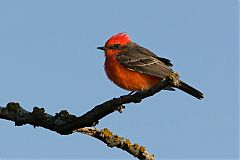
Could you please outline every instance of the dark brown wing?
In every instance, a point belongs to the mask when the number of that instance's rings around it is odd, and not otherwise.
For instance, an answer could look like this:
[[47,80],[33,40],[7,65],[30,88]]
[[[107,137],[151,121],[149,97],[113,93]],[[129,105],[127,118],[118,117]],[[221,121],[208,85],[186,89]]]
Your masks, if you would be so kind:
[[[143,54],[151,56],[159,60],[165,64],[165,65],[169,66],[173,66],[173,65],[170,60],[165,58],[159,57],[149,50],[134,43],[128,45],[133,46],[129,48],[136,48],[134,49],[138,52],[144,53]],[[136,47],[133,47],[134,46]]]
[[164,63],[165,65],[170,66],[172,67],[173,65],[170,60],[165,58],[159,57],[156,58],[158,59]]
[[157,56],[150,51],[136,44],[132,43],[130,43],[125,49],[124,51],[117,55],[117,60],[118,60],[120,64],[129,69],[132,70],[154,76],[164,78],[172,73],[173,73],[173,71],[170,67],[170,61],[164,58],[157,57]]

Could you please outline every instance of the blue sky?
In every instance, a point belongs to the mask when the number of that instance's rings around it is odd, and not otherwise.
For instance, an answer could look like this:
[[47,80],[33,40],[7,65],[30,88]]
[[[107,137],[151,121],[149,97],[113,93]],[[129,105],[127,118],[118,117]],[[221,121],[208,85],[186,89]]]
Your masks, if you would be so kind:
[[[34,106],[43,107],[50,115],[65,109],[74,114],[80,115],[91,109],[96,105],[112,98],[129,93],[117,87],[107,79],[103,69],[104,53],[96,49],[97,46],[102,46],[109,37],[119,32],[127,32],[135,42],[149,49],[158,55],[170,59],[174,65],[173,69],[181,74],[181,79],[187,82],[200,90],[205,94],[205,98],[200,101],[178,90],[174,92],[164,91],[144,100],[141,104],[128,104],[122,114],[114,113],[102,119],[97,127],[101,129],[106,127],[114,132],[146,147],[148,151],[163,159],[179,158],[203,159],[220,158],[229,159],[238,157],[239,94],[238,75],[239,71],[238,20],[238,2],[233,0],[183,0],[121,1],[111,0],[95,1],[91,0],[87,1],[65,1],[61,0],[23,1],[11,0],[13,1],[0,1],[0,72],[1,78],[0,89],[0,106],[4,106],[11,101],[18,102],[26,109],[31,111]],[[83,159],[89,158],[94,159],[128,159],[133,157],[121,150],[107,147],[101,142],[93,138],[79,134],[74,134],[67,136],[62,136],[42,128],[35,129],[31,126],[15,127],[13,123],[0,119],[0,159],[15,158],[55,158],[70,159],[74,158]]]

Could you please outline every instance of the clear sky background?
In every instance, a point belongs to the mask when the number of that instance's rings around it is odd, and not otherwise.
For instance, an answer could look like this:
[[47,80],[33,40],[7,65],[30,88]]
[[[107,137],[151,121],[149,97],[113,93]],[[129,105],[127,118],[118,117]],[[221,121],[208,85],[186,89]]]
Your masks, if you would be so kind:
[[[238,103],[238,75],[239,71],[238,32],[238,0],[174,0],[130,1],[124,0],[80,1],[46,0],[38,1],[24,0],[20,1],[14,0],[9,1],[0,0],[0,106],[4,106],[11,101],[18,102],[26,109],[31,111],[34,106],[44,107],[47,113],[54,114],[66,108],[72,114],[81,115],[90,110],[96,105],[112,98],[129,93],[117,87],[107,79],[103,69],[104,55],[102,51],[96,49],[97,46],[102,46],[110,36],[119,32],[127,32],[135,42],[149,49],[158,55],[170,59],[174,65],[174,70],[180,73],[182,79],[200,90],[205,94],[205,98],[200,101],[178,90],[174,92],[164,91],[146,99],[141,104],[128,104],[122,114],[114,113],[101,120],[97,128],[101,129],[107,127],[115,133],[130,139],[134,143],[138,143],[145,146],[149,152],[154,153],[157,158],[167,159],[174,158],[209,159],[214,158],[237,159],[238,153],[238,120],[239,116]],[[114,148],[110,148],[98,140],[81,134],[75,134],[63,136],[42,128],[35,129],[31,126],[15,127],[13,122],[0,120],[0,159],[19,158],[44,158],[69,159],[73,158],[84,159],[132,159],[133,157],[124,151]]]

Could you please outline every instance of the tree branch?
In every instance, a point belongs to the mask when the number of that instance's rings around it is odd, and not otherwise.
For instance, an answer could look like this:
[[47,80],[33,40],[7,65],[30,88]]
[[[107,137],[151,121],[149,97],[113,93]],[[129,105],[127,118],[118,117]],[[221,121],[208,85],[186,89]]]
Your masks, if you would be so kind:
[[[99,120],[115,111],[121,112],[125,107],[122,105],[130,103],[140,103],[143,99],[151,96],[165,88],[172,85],[171,78],[167,78],[160,82],[155,86],[149,89],[149,90],[137,92],[131,95],[131,94],[121,96],[118,98],[114,98],[110,100],[96,106],[91,110],[83,115],[78,117],[74,115],[69,114],[65,109],[61,111],[54,116],[46,113],[45,112],[44,108],[34,107],[32,112],[27,111],[22,108],[19,103],[9,102],[6,107],[0,107],[0,118],[8,120],[15,122],[15,126],[20,126],[25,124],[29,124],[35,126],[33,127],[39,126],[56,132],[62,135],[65,135],[73,133],[73,131],[84,131],[84,127],[88,127],[95,126]],[[120,144],[115,145],[120,148],[125,150],[135,156],[142,159],[146,159],[147,158],[141,158],[144,154],[138,150],[133,151],[124,149],[125,143],[127,143],[127,140],[122,140]],[[91,133],[93,137],[100,139],[105,142],[109,141],[100,136],[100,131],[96,130],[94,132],[95,134]],[[116,139],[116,135],[112,136],[106,138]],[[134,148],[134,145],[130,144],[129,148]],[[138,155],[137,151],[140,153]],[[135,145],[135,147],[139,147]]]
[[40,126],[47,129],[58,132],[58,133],[63,135],[70,134],[75,130],[81,128],[86,127],[90,127],[96,125],[100,119],[115,111],[120,111],[124,108],[123,104],[134,103],[139,103],[143,99],[147,97],[151,96],[160,91],[171,84],[168,79],[162,81],[155,86],[145,91],[136,92],[135,94],[129,95],[120,96],[119,98],[114,98],[111,100],[105,102],[96,106],[91,110],[83,115],[78,117],[74,115],[69,114],[65,109],[61,111],[54,116],[46,113],[45,112],[44,108],[34,107],[32,112],[26,111],[17,103],[12,102],[8,103],[6,107],[0,107],[0,118],[3,119],[14,121],[16,126],[20,126],[26,124],[30,124],[34,126]]
[[128,139],[126,139],[117,135],[113,135],[113,133],[109,130],[106,128],[99,130],[95,128],[89,127],[83,127],[85,128],[81,128],[74,131],[76,132],[80,132],[87,135],[91,136],[98,139],[106,144],[107,144],[108,147],[116,147],[126,151],[130,154],[139,159],[150,160],[155,160],[154,155],[147,152],[145,147],[135,143],[136,144],[131,144],[130,140]]

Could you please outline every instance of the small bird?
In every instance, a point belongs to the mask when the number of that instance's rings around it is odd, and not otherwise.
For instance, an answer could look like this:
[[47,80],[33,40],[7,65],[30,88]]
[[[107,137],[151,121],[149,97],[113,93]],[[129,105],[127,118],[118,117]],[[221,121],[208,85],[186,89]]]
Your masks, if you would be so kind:
[[173,84],[175,85],[168,87],[164,88],[167,90],[175,90],[171,87],[177,88],[199,99],[203,99],[203,94],[199,91],[179,79],[179,75],[170,68],[173,66],[169,59],[159,57],[149,50],[141,46],[136,43],[132,42],[128,34],[124,33],[119,33],[114,35],[107,41],[103,47],[97,47],[97,49],[104,50],[106,59],[104,65],[107,76],[112,81],[118,86],[126,90],[133,91],[141,91],[146,90],[152,87],[165,78],[170,76],[174,78]]

